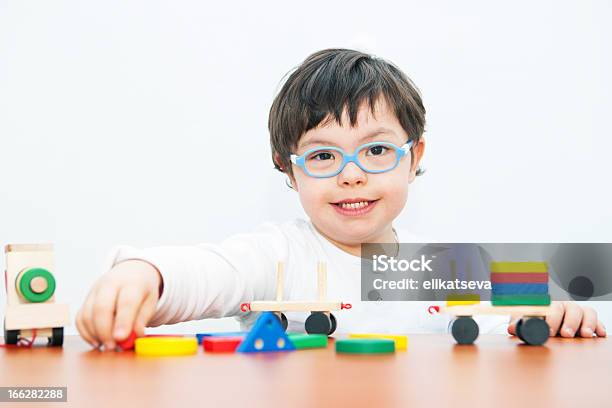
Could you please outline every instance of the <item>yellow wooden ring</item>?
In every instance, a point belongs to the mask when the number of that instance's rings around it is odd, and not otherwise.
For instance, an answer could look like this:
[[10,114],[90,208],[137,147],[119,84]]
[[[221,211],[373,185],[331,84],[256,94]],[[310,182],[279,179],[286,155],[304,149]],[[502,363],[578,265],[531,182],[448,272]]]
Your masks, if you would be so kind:
[[152,356],[167,356],[190,355],[197,353],[198,345],[196,338],[178,337],[143,337],[135,340],[135,351],[137,355]]

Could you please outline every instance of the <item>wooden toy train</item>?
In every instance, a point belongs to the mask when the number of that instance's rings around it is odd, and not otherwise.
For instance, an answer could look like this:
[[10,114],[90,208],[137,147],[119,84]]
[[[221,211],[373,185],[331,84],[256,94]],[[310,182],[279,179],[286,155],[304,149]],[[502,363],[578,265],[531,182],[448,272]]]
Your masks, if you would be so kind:
[[326,301],[327,289],[327,275],[326,264],[322,262],[317,263],[318,275],[318,300],[314,301],[283,301],[284,266],[282,262],[278,262],[277,266],[276,283],[276,301],[256,301],[248,303],[241,304],[241,312],[257,311],[255,312],[273,312],[279,320],[284,330],[288,328],[288,322],[287,318],[283,312],[312,312],[305,322],[305,329],[308,334],[321,334],[330,335],[336,330],[337,322],[335,317],[330,311],[350,309],[352,304],[336,301]]
[[5,284],[7,295],[7,303],[4,321],[4,333],[5,343],[9,345],[16,345],[21,337],[47,337],[49,346],[63,346],[63,329],[70,321],[68,305],[55,303],[55,296],[56,282],[53,274],[54,266],[53,246],[45,244],[21,244],[19,245],[7,245],[5,249],[6,259]]
[[472,316],[482,314],[496,314],[522,316],[517,322],[516,329],[516,334],[518,338],[528,345],[542,345],[548,340],[550,333],[550,327],[544,318],[552,313],[548,291],[548,268],[546,262],[491,262],[491,276],[492,290],[491,305],[485,305],[479,304],[479,300],[459,300],[447,301],[447,306],[430,306],[428,310],[430,314],[443,312],[455,316],[451,323],[451,333],[458,344],[472,344],[478,336],[480,328]]
[[473,344],[479,334],[479,329],[478,325],[472,316],[477,315],[490,314],[513,315],[520,315],[523,317],[518,320],[516,327],[516,334],[518,338],[528,345],[542,345],[548,340],[550,329],[544,318],[551,313],[552,309],[548,306],[495,306],[477,304],[473,305],[453,306],[442,307],[440,306],[430,306],[428,310],[430,314],[439,313],[445,313],[455,316],[451,323],[451,333],[458,344]]

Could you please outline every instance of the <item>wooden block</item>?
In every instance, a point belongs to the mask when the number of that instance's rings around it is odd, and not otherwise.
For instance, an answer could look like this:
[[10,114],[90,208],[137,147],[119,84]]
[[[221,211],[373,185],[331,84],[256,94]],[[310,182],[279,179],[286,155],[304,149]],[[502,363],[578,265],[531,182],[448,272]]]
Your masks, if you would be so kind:
[[494,306],[501,306],[524,305],[550,305],[551,301],[549,294],[536,294],[530,295],[524,294],[526,295],[493,295],[491,301]]
[[[54,255],[52,251],[48,249],[53,247],[51,245],[43,244],[21,244],[19,245],[8,245],[6,248],[6,272],[7,292],[7,305],[29,304],[30,303],[18,295],[15,286],[21,271],[32,268],[43,268],[54,274]],[[54,295],[45,303],[52,303],[55,297]],[[48,248],[45,250],[40,250],[36,248]]]
[[5,253],[12,252],[32,252],[49,251],[53,251],[53,244],[9,244],[5,246]]
[[244,339],[244,337],[218,337],[215,336],[211,337],[205,337],[202,342],[203,348],[206,352],[221,352],[219,353],[235,352],[235,351]]
[[[132,331],[129,336],[125,339],[121,341],[117,342],[117,347],[121,349],[122,351],[133,350],[135,346],[135,342],[138,337],[135,331]],[[182,335],[172,334],[145,334],[145,336],[139,338],[161,338],[166,337],[175,338],[186,337]]]
[[117,342],[117,347],[121,348],[120,349],[125,351],[134,349],[135,341],[137,338],[137,333],[134,331],[132,331],[127,338],[121,341]]
[[[36,338],[41,338],[52,337],[52,328],[39,328],[41,329],[36,329]],[[33,329],[22,329],[24,330],[20,330],[20,337],[25,337],[29,339],[33,338]]]
[[537,295],[535,294],[543,295],[548,294],[548,283],[496,283],[492,285],[492,293],[494,296],[501,295]]
[[197,333],[196,336],[197,339],[199,344],[201,344],[203,339],[209,337],[244,337],[249,333],[247,332],[211,332],[209,333]]
[[467,305],[476,304],[480,303],[480,295],[476,294],[460,294],[456,295],[448,295],[446,301],[446,306],[452,306]]
[[481,314],[484,315],[506,315],[529,316],[547,316],[554,313],[553,309],[549,306],[494,306],[486,304],[477,304],[479,305],[465,306],[457,306],[442,308],[441,312],[456,316],[472,316]]
[[283,297],[284,277],[284,265],[282,262],[278,262],[277,265],[277,274],[276,279],[277,277],[276,286],[276,301],[282,301]]
[[491,262],[490,267],[491,273],[548,273],[548,268],[546,262]]
[[249,353],[268,352],[275,352],[294,351],[295,347],[284,331],[277,317],[271,312],[264,312],[258,318],[251,330],[241,343],[237,350],[239,352]]
[[39,276],[34,278],[30,281],[30,287],[33,292],[39,294],[39,293],[43,293],[48,287],[47,281],[42,277]]
[[385,339],[394,340],[395,344],[395,350],[407,350],[408,338],[404,335],[381,334],[375,333],[352,333],[347,337],[352,338],[358,338],[381,339]]
[[69,307],[67,304],[45,303],[31,303],[27,304],[7,305],[5,315],[5,329],[10,330],[40,328],[64,327],[70,325]]
[[447,301],[446,304],[447,307],[460,306],[471,305],[480,303],[480,301]]
[[335,343],[337,353],[358,354],[378,354],[395,353],[395,342],[389,339],[355,338],[353,339],[347,339],[337,340]]
[[342,302],[322,301],[303,302],[299,301],[284,301],[280,302],[272,301],[256,301],[250,303],[250,311],[291,312],[298,311],[320,311],[324,312],[327,311],[340,310],[342,307]]
[[318,300],[323,302],[326,298],[327,294],[327,270],[325,262],[318,262],[317,266],[318,270],[318,278],[317,282],[318,288]]
[[548,273],[491,273],[491,283],[548,283]]
[[328,344],[328,336],[320,334],[308,334],[296,333],[287,335],[297,350],[298,349],[326,348]]
[[195,337],[143,337],[135,340],[135,350],[136,354],[146,356],[175,356],[196,354],[198,345]]

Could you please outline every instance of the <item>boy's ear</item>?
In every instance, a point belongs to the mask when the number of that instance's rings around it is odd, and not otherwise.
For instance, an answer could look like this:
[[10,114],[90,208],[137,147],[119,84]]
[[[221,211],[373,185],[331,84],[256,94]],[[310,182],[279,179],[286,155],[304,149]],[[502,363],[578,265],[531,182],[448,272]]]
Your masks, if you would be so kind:
[[287,180],[286,181],[287,185],[293,189],[293,190],[298,191],[297,184],[297,183],[294,177],[289,173],[288,169],[282,167],[280,159],[280,155],[276,152],[275,154],[274,152],[274,161],[285,175],[287,176]]
[[413,156],[413,161],[411,164],[410,174],[409,178],[409,182],[412,183],[416,177],[416,173],[424,153],[425,149],[425,141],[424,137],[421,137],[416,145],[412,148]]
[[273,156],[274,157],[273,160],[275,165],[281,169],[281,171],[285,172],[286,174],[286,169],[283,168],[281,163],[280,156],[278,152],[275,152]]
[[297,192],[298,190],[298,188],[296,180],[295,180],[294,176],[290,175],[286,173],[287,177],[287,183],[290,184],[291,188]]

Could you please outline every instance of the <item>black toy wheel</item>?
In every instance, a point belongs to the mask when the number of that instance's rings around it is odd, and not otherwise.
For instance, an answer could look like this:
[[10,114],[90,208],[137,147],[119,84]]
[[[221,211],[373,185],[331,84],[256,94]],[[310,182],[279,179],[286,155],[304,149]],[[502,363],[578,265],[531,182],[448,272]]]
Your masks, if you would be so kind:
[[275,313],[275,315],[279,320],[280,323],[284,331],[286,331],[288,327],[288,320],[286,316],[282,313]]
[[517,323],[517,335],[523,342],[529,345],[542,345],[548,340],[550,332],[550,328],[548,324],[544,319],[536,317],[521,319]]
[[4,322],[4,333],[5,343],[7,344],[16,345],[19,339],[20,331],[21,330],[7,330],[5,327],[6,327],[6,323]]
[[522,331],[523,319],[519,319],[516,324],[515,332],[517,337],[522,341],[525,342],[525,340],[522,335]]
[[451,331],[453,336],[457,343],[462,345],[473,344],[479,334],[479,328],[477,324],[472,317],[466,316],[460,316],[453,321]]
[[337,327],[337,321],[334,315],[330,313],[329,315],[331,322],[331,328],[329,333],[327,334],[330,335],[335,332],[335,331]]
[[332,328],[332,322],[330,317],[326,314],[322,312],[311,312],[311,315],[306,319],[305,324],[305,329],[308,334],[322,334],[329,335]]
[[63,338],[64,340],[63,331],[64,333],[63,327],[58,327],[60,328],[52,328],[52,336],[48,338],[48,346],[61,347],[63,344]]

